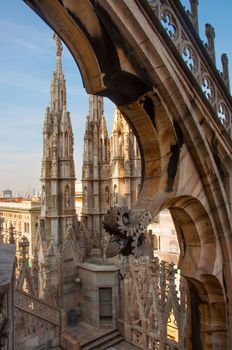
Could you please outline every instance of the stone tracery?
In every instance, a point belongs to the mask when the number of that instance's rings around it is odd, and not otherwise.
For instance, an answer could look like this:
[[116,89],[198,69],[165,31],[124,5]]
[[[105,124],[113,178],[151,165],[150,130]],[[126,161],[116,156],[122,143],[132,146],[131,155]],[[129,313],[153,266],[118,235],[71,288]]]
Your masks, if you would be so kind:
[[[225,119],[219,112],[214,103],[215,97],[218,101],[221,90],[217,85],[217,81],[209,81],[208,76],[211,76],[210,69],[207,64],[207,60],[205,61],[202,56],[198,53],[197,46],[191,39],[191,35],[186,28],[182,25],[178,19],[178,12],[174,3],[168,0],[164,2],[160,0],[155,1],[149,0],[150,4],[165,30],[178,49],[183,59],[186,63],[188,67],[195,77],[209,101],[213,104],[215,111],[225,128],[229,131],[231,123],[232,113],[229,109],[225,98],[223,98],[223,104],[227,111]],[[214,29],[208,22],[206,25],[206,31],[207,43],[205,46],[212,61],[215,65],[215,57],[214,40],[215,34]],[[196,1],[191,1],[191,13],[189,10],[188,14],[198,34],[197,4]],[[228,79],[228,60],[226,54],[222,54],[222,62],[223,70],[222,77],[227,87],[229,88]],[[180,32],[180,37],[176,34]],[[183,42],[185,43],[183,48]],[[194,45],[194,49],[191,47]]]
[[130,257],[126,261],[127,267],[127,271],[124,277],[124,287],[130,304],[124,305],[124,314],[123,321],[126,327],[130,327],[131,331],[131,337],[126,339],[142,349],[176,349],[181,350],[186,348],[187,311],[186,306],[186,288],[183,288],[185,282],[175,267],[171,264],[161,262],[156,258],[150,260],[145,257],[137,259]]

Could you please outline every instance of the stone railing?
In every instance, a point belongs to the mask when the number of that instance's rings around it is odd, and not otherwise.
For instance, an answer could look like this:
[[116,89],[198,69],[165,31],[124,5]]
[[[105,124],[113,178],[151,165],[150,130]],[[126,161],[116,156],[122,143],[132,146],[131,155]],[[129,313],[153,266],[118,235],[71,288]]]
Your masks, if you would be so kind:
[[51,305],[36,297],[21,290],[17,289],[16,288],[15,297],[15,307],[40,318],[56,325],[59,326],[61,325],[60,313],[59,309],[58,309]]
[[180,1],[164,0],[148,0],[148,1],[163,27],[179,52],[182,58],[198,83],[206,97],[214,109],[219,119],[230,134],[231,132],[232,106],[229,91],[228,60],[225,54],[222,55],[222,62],[223,72],[220,76],[215,66],[214,35],[214,28],[209,24],[206,25],[206,34],[208,42],[207,44],[203,45],[198,35],[197,2],[192,1],[192,7],[195,2],[195,13],[186,13],[181,5]]
[[[159,350],[162,348],[160,347],[161,343],[159,339],[158,339],[154,336],[150,334],[149,333],[147,339],[148,345],[148,349],[155,350]],[[174,341],[168,340],[167,340],[163,342],[163,346],[162,349],[167,350],[180,350],[182,349],[178,343]]]
[[23,201],[21,202],[0,202],[0,206],[3,211],[4,208],[9,209],[7,208],[14,209],[23,209],[27,210],[34,209],[40,209],[41,207],[41,202]]
[[137,259],[129,257],[126,262],[122,285],[124,298],[124,316],[123,318],[125,339],[129,342],[144,350],[161,350],[186,350],[186,340],[189,335],[186,332],[187,319],[186,296],[186,289],[185,282],[174,265],[161,261],[157,258],[149,259],[144,257]]

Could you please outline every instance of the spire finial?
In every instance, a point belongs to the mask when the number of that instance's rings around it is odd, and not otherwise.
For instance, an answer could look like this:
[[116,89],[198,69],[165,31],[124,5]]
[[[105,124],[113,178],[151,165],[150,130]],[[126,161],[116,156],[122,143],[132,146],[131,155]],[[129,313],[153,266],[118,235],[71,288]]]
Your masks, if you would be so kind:
[[229,91],[230,91],[230,86],[229,71],[228,58],[226,54],[224,52],[221,56],[222,68],[223,72],[222,70],[222,77]]
[[24,235],[19,243],[20,253],[21,256],[23,261],[28,260],[28,256],[29,246],[29,241],[25,235]]
[[191,19],[194,26],[198,34],[199,34],[198,17],[198,0],[190,0],[191,12]]
[[208,42],[206,45],[208,52],[212,59],[214,63],[216,62],[215,53],[214,38],[215,40],[215,31],[211,24],[207,23],[206,25],[205,23],[205,32]]
[[55,42],[56,46],[56,56],[61,56],[62,52],[63,49],[61,40],[57,34],[55,33],[54,32],[53,38]]
[[63,109],[63,105],[66,104],[66,87],[65,80],[62,68],[62,51],[63,49],[61,40],[59,36],[55,33],[54,32],[53,38],[55,42],[56,48],[56,65],[54,70],[52,79],[51,84],[50,95],[51,93],[51,112],[62,113]]

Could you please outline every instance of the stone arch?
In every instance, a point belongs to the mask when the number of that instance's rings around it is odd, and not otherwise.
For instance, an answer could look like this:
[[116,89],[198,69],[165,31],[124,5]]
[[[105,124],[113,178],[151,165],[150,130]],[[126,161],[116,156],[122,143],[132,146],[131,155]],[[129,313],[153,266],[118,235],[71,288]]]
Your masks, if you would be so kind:
[[191,316],[192,330],[192,345],[193,349],[197,349],[204,350],[205,348],[218,349],[228,349],[227,326],[227,317],[226,304],[221,284],[217,277],[210,275],[201,275],[201,280],[199,280],[188,278],[189,295],[191,308]]
[[169,209],[176,229],[180,247],[180,255],[179,266],[181,273],[186,279],[188,283],[189,296],[189,300],[191,311],[191,318],[192,328],[191,333],[194,340],[193,349],[205,349],[206,343],[209,348],[215,348],[219,345],[226,349],[228,345],[227,340],[227,319],[225,290],[225,286],[221,274],[216,271],[217,267],[215,263],[217,260],[218,251],[217,240],[211,220],[210,216],[202,204],[198,199],[188,196],[181,196],[165,203],[165,207]]
[[[200,89],[182,59],[176,53],[146,2],[133,0],[129,2],[122,0],[114,1],[108,0],[91,2],[87,1],[75,2],[66,1],[42,2],[31,0],[30,5],[60,36],[69,48],[79,66],[87,92],[107,96],[115,103],[126,118],[137,137],[142,159],[142,186],[135,209],[149,209],[153,213],[158,212],[163,203],[169,203],[176,225],[180,227],[189,227],[191,235],[184,230],[188,242],[185,254],[182,260],[182,268],[185,269],[187,259],[193,260],[195,264],[187,275],[188,279],[196,280],[197,292],[199,297],[204,275],[211,276],[203,282],[208,285],[217,272],[213,268],[213,258],[217,263],[221,289],[223,277],[229,291],[232,287],[232,272],[231,265],[232,257],[230,208],[228,203],[231,192],[224,188],[223,178],[228,175],[213,154],[212,148],[216,149],[224,163],[230,158],[231,142],[226,135],[223,127],[216,119],[211,106],[207,104]],[[186,189],[181,183],[188,187],[183,177],[188,164],[183,158],[189,153],[194,164],[193,172],[198,174],[204,191],[198,196],[206,196],[210,210],[203,215],[206,219],[197,224],[194,210],[187,211],[183,204],[177,202],[176,197],[186,199]],[[228,292],[228,334],[232,334],[232,297]],[[206,271],[201,270],[202,252],[210,253],[210,266],[205,266]],[[204,342],[204,350],[212,347],[216,349],[217,345],[213,346],[214,334],[208,342]],[[194,200],[188,208],[199,207],[198,202]],[[209,232],[204,226],[209,224]],[[212,144],[216,137],[217,145]],[[232,342],[232,335],[230,335],[230,346]],[[184,154],[183,147],[188,148]]]
[[169,209],[176,229],[180,247],[180,258],[179,265],[182,271],[182,274],[186,276],[196,276],[202,274],[210,274],[214,273],[217,250],[216,243],[218,238],[215,234],[214,226],[212,222],[212,218],[204,206],[199,199],[189,196],[179,196],[166,202],[164,206]]

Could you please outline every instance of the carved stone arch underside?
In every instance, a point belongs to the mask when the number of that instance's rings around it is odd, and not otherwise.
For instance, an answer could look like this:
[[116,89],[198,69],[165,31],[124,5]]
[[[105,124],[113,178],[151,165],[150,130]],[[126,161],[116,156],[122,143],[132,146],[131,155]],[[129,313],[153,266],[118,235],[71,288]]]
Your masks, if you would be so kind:
[[157,192],[163,192],[167,193],[171,192],[177,187],[178,171],[178,166],[180,153],[183,142],[183,136],[177,122],[173,120],[172,115],[165,105],[159,92],[157,91],[150,91],[144,95],[137,101],[126,106],[119,106],[121,111],[130,125],[136,136],[142,158],[142,187],[138,199],[143,201],[143,207],[145,201],[150,200],[152,196],[157,196]]
[[186,278],[188,284],[189,296],[189,301],[191,309],[192,337],[195,339],[194,348],[204,349],[204,344],[209,344],[212,348],[217,344],[223,344],[225,348],[228,346],[226,335],[227,331],[226,312],[226,287],[224,283],[224,275],[223,271],[218,271],[218,251],[217,240],[210,216],[205,209],[200,201],[192,197],[184,196],[172,200],[166,203],[169,210],[170,210],[177,233],[181,253],[178,267],[180,268],[182,276]]
[[[40,16],[52,26],[68,46],[80,68],[85,86],[88,92],[103,95],[108,97],[117,104],[136,134],[143,160],[143,188],[139,197],[143,202],[137,206],[149,206],[149,202],[154,195],[163,196],[163,192],[175,192],[176,181],[179,165],[180,148],[184,142],[192,148],[191,152],[199,163],[199,169],[202,169],[202,177],[209,170],[203,162],[209,150],[206,150],[204,157],[199,157],[206,146],[203,138],[200,123],[204,117],[204,124],[209,125],[211,110],[206,106],[202,107],[201,94],[193,89],[192,82],[186,78],[185,65],[170,54],[168,43],[161,36],[160,29],[154,18],[148,20],[147,8],[135,1],[130,3],[106,1],[98,1],[94,2],[86,1],[75,2],[66,0],[62,1],[55,0],[51,2],[27,1],[33,7]],[[221,123],[214,123],[215,133],[220,134],[222,129]],[[210,162],[214,161],[211,158],[207,165],[215,172]],[[219,186],[219,196],[221,196],[221,186]]]
[[[146,1],[104,0],[89,1],[57,0],[48,1],[26,0],[28,4],[57,32],[69,48],[79,66],[87,92],[109,97],[115,103],[126,118],[136,135],[142,158],[142,186],[135,209],[148,209],[153,216],[163,208],[170,208],[179,236],[182,256],[180,262],[183,273],[189,281],[191,295],[194,321],[198,321],[197,316],[200,312],[199,330],[196,330],[195,339],[201,334],[202,349],[229,348],[225,332],[227,324],[232,345],[232,299],[230,291],[232,287],[232,272],[231,217],[223,170],[227,162],[231,163],[232,145],[225,129],[216,117],[215,112],[183,60],[177,53]],[[222,103],[219,108],[221,118],[226,118],[227,111]],[[214,153],[220,154],[221,165]],[[212,79],[219,80],[212,70]],[[201,343],[193,345],[200,350]],[[224,312],[227,307],[228,322]],[[194,174],[195,187],[191,178]]]

